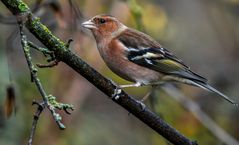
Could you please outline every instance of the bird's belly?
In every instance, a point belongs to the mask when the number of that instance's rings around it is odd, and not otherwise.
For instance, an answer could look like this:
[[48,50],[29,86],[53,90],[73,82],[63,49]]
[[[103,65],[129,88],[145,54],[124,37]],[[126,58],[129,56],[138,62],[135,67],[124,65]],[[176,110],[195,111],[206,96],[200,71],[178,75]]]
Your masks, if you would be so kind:
[[[160,76],[162,76],[157,72],[144,67],[138,65],[132,62],[131,62],[125,58],[121,58],[116,56],[117,57],[115,57],[111,59],[105,59],[105,61],[108,67],[115,73],[121,77],[127,80],[132,82],[149,83],[156,82],[160,80]],[[111,60],[110,62],[107,60]]]

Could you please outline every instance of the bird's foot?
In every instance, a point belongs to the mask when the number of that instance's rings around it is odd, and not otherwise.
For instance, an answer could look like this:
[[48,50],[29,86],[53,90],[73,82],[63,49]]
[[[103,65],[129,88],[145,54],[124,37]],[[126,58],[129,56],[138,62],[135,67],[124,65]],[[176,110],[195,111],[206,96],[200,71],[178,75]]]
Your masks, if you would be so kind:
[[140,112],[141,112],[145,111],[146,105],[141,101],[137,100],[137,103],[139,103],[141,108]]
[[116,87],[113,94],[112,93],[111,99],[118,100],[120,97],[120,93],[122,92],[121,88]]
[[118,100],[120,97],[120,93],[122,92],[121,87],[118,86],[113,80],[109,79],[108,79],[112,84],[116,86],[115,90],[114,88],[114,93],[111,95],[111,99]]
[[[140,112],[146,111],[145,110],[146,106],[142,101],[138,100],[136,102],[140,104],[141,109]],[[130,111],[128,114],[129,115],[131,115]]]
[[125,88],[134,87],[138,87],[148,85],[143,83],[138,82],[134,84],[120,85],[120,88]]

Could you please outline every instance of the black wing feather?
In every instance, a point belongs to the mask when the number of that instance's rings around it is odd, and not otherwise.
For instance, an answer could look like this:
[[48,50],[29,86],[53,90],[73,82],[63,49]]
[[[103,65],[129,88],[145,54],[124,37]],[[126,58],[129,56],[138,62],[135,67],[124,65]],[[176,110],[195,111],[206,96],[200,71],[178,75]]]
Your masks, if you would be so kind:
[[130,51],[128,54],[128,59],[133,62],[139,65],[149,68],[167,75],[172,75],[185,78],[202,82],[206,82],[207,80],[203,77],[191,71],[182,61],[178,59],[172,55],[171,54],[169,58],[167,55],[162,55],[160,52],[157,58],[157,54],[155,57],[139,57],[142,56],[148,52],[150,52],[156,54],[158,53],[158,51],[151,48],[150,49],[146,49],[137,51]]

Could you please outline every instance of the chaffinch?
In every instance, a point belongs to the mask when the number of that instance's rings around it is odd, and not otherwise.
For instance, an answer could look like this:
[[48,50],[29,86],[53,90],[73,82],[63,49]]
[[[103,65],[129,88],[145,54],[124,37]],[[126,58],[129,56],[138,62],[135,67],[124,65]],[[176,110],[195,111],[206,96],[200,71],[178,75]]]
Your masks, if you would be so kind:
[[226,100],[235,105],[237,105],[237,103],[208,84],[207,79],[195,73],[186,65],[172,53],[163,47],[156,41],[148,35],[134,29],[130,28],[126,26],[113,16],[107,15],[98,15],[83,23],[82,22],[82,26],[90,30],[93,34],[96,41],[99,52],[101,56],[109,68],[115,73],[121,77],[129,81],[134,82],[134,84],[125,85],[121,85],[120,88],[131,87],[136,87],[144,85],[156,85],[167,82],[179,82],[190,85],[199,87],[212,92],[215,92]]

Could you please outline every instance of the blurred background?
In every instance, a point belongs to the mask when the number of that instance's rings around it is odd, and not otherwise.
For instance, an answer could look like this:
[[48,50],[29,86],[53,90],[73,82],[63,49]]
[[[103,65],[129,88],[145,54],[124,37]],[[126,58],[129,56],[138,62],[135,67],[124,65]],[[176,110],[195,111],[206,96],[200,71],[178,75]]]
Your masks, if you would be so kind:
[[[81,28],[80,23],[98,14],[104,13],[113,15],[129,26],[147,33],[157,40],[166,48],[172,51],[196,72],[208,78],[211,84],[235,100],[239,101],[239,0],[169,0],[96,0],[39,0],[33,1],[25,0],[37,16],[41,17],[41,21],[58,37],[65,41],[73,37],[70,49],[76,53],[84,60],[106,77],[110,78],[119,84],[130,83],[121,79],[110,71],[106,66],[99,55],[94,39],[90,32]],[[163,138],[121,107],[114,103],[90,83],[63,63],[59,63],[55,68],[39,69],[38,75],[42,82],[47,93],[57,96],[58,101],[75,105],[75,109],[70,116],[62,112],[63,122],[67,128],[63,131],[59,130],[50,113],[46,110],[42,113],[38,123],[33,145],[45,144],[50,145],[94,145],[98,144],[111,145],[166,145],[170,144]],[[178,84],[172,93],[167,85],[162,89],[155,90],[152,97],[144,103],[151,109],[183,134],[193,140],[197,140],[200,145],[209,145],[238,144],[239,136],[239,110],[216,95],[197,88]],[[0,104],[0,145],[19,145],[26,144],[29,137],[33,116],[37,106],[31,106],[32,100],[42,100],[34,84],[30,82],[30,76],[20,44],[19,31],[14,18],[1,2],[0,7]],[[5,112],[7,93],[9,86],[15,90],[15,113],[8,117]],[[140,99],[151,90],[150,87],[125,89],[127,92],[138,99]],[[33,49],[31,52],[34,62],[46,63],[45,57]],[[40,46],[43,46],[29,33],[28,38]]]

